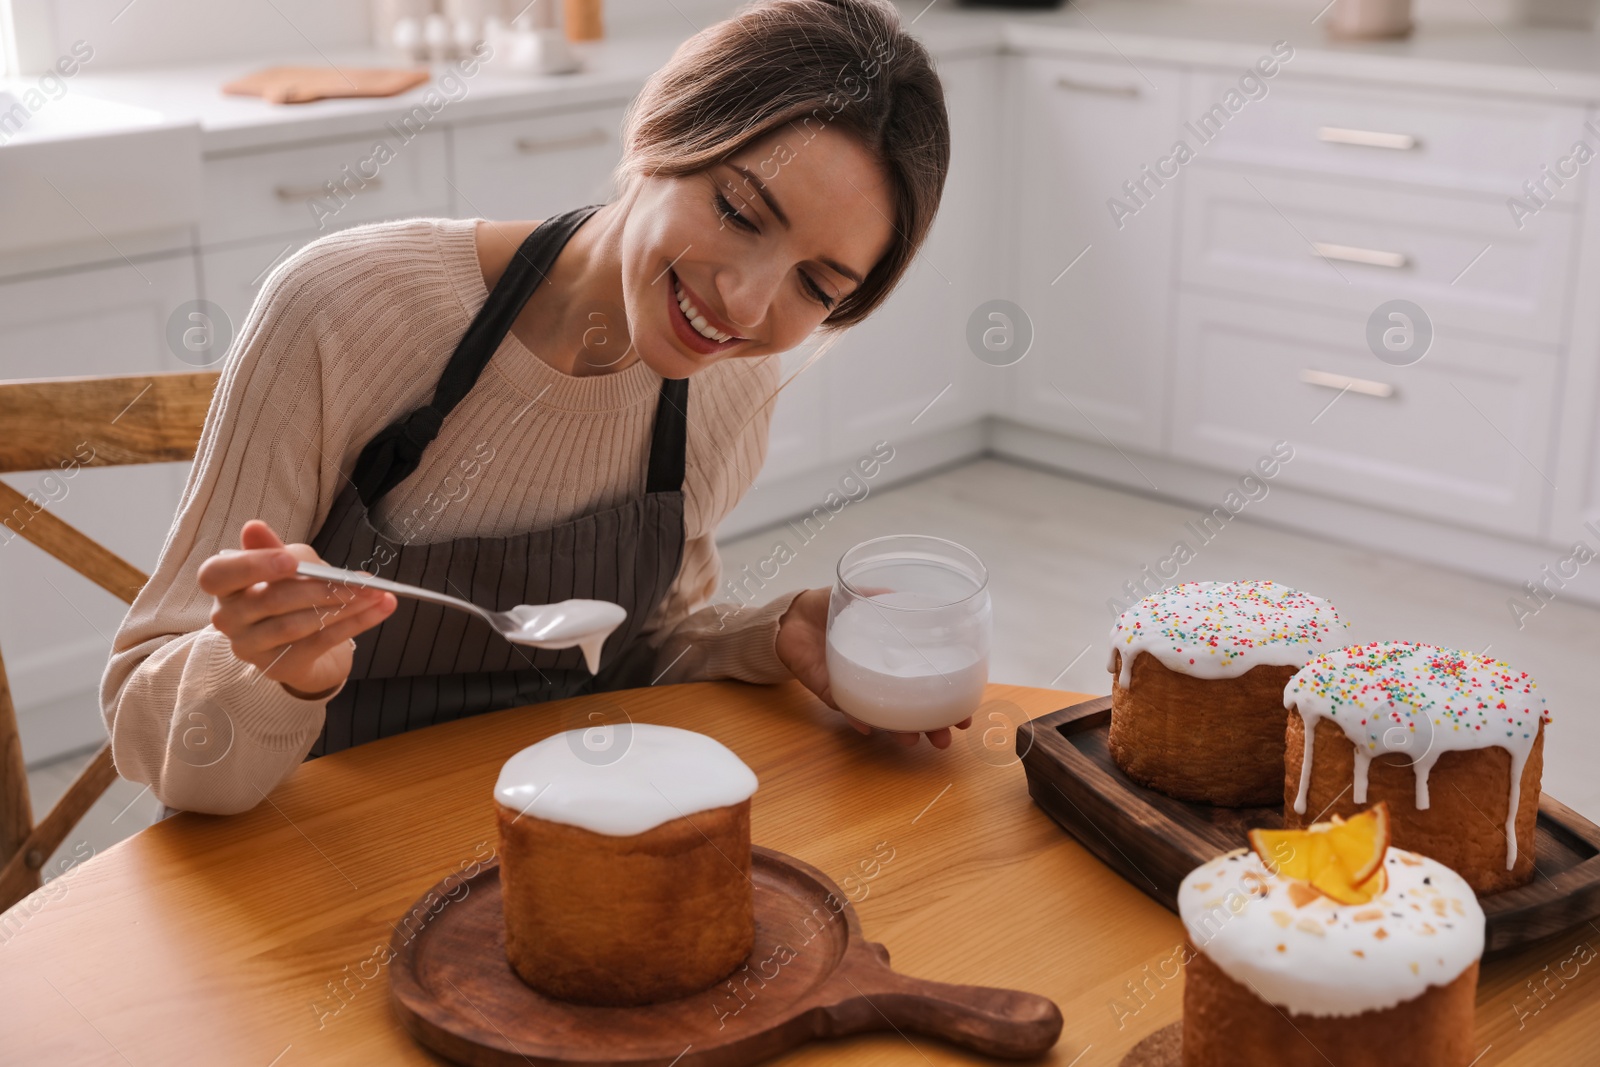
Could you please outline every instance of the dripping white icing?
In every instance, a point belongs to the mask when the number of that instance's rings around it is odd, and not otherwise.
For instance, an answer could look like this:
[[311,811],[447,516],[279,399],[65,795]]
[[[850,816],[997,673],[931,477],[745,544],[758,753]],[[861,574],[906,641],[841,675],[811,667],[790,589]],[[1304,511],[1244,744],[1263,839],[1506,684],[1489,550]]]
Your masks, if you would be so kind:
[[715,739],[696,732],[658,724],[624,723],[576,729],[553,735],[516,753],[503,765],[493,792],[498,803],[531,816],[615,836],[636,835],[676,818],[738,803],[754,794],[758,778],[738,756]]
[[579,642],[579,646],[584,656],[586,666],[591,675],[598,673],[601,649],[608,634],[601,634],[597,633],[589,636]]
[[1341,904],[1321,895],[1300,907],[1288,891],[1293,880],[1268,873],[1256,854],[1242,849],[1204,864],[1185,877],[1178,891],[1178,910],[1193,944],[1234,980],[1249,984],[1265,1000],[1300,1015],[1349,1016],[1392,1007],[1456,979],[1483,953],[1485,918],[1473,890],[1458,874],[1432,859],[1391,847],[1385,857],[1388,888],[1366,904]]
[[1500,746],[1511,756],[1511,781],[1504,829],[1507,841],[1506,870],[1513,869],[1518,853],[1515,825],[1523,769],[1538,735],[1540,723],[1550,719],[1533,679],[1502,662],[1473,653],[1408,642],[1382,642],[1345,648],[1317,656],[1305,665],[1285,687],[1284,706],[1298,712],[1304,725],[1304,752],[1294,810],[1301,815],[1307,811],[1316,719],[1324,717],[1339,726],[1356,749],[1352,796],[1356,804],[1366,803],[1368,766],[1373,756],[1394,752],[1411,755],[1415,781],[1415,807],[1425,811],[1430,805],[1428,777],[1443,752]]
[[1429,787],[1429,778],[1432,768],[1442,753],[1436,750],[1414,761],[1415,790],[1414,805],[1419,811],[1428,809],[1430,804]]
[[519,606],[511,610],[521,629],[504,635],[509,642],[535,647],[557,649],[579,646],[590,674],[598,674],[601,649],[606,639],[626,619],[626,609],[612,602],[584,599],[569,599],[556,604],[533,606]]
[[1185,582],[1144,598],[1119,616],[1111,632],[1111,650],[1107,670],[1118,672],[1118,684],[1125,689],[1130,686],[1133,664],[1140,652],[1149,652],[1171,671],[1208,679],[1236,677],[1258,665],[1301,666],[1316,652],[1337,647],[1348,624],[1341,620],[1330,602],[1270,581],[1206,582]]

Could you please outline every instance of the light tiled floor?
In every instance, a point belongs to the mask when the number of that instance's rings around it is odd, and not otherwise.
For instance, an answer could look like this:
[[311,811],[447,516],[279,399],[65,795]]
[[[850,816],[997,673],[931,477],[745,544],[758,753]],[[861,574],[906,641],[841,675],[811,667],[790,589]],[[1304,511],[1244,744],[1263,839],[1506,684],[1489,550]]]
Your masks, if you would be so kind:
[[[117,778],[47,862],[43,872],[45,882],[80,860],[101,852],[155,821],[163,805],[141,784]],[[29,783],[35,817],[40,819],[66,790],[94,754],[89,751],[29,769]]]
[[[956,541],[976,551],[990,569],[995,618],[990,680],[1100,694],[1110,691],[1105,660],[1113,615],[1106,602],[1145,566],[1166,557],[1198,510],[998,460],[981,460],[871,495],[844,508],[813,541],[804,544],[792,527],[777,527],[722,546],[725,576],[774,555],[774,544],[782,539],[796,554],[769,586],[770,591],[832,584],[839,555],[859,541],[889,533],[927,533]],[[1181,571],[1183,580],[1268,578],[1329,598],[1350,623],[1350,642],[1403,639],[1489,652],[1533,674],[1554,716],[1545,751],[1544,789],[1593,820],[1600,821],[1600,781],[1593,772],[1594,755],[1600,754],[1600,709],[1596,709],[1596,653],[1600,648],[1600,611],[1565,599],[1548,605],[1519,632],[1506,601],[1516,590],[1452,571],[1328,542],[1242,517],[1232,522]],[[1270,500],[1258,514],[1270,519]]]
[[[929,533],[956,541],[976,551],[990,568],[995,627],[991,679],[1093,693],[1107,692],[1106,639],[1113,616],[1106,602],[1145,565],[1166,556],[1195,510],[998,460],[979,460],[850,503],[808,542],[787,525],[755,533],[722,546],[725,577],[772,556],[782,540],[794,555],[762,594],[831,584],[839,555],[860,540],[895,532]],[[1245,516],[1225,528],[1182,572],[1185,579],[1269,578],[1330,598],[1351,623],[1351,640],[1408,639],[1491,652],[1534,675],[1555,716],[1545,756],[1545,790],[1600,822],[1600,780],[1591,771],[1592,756],[1600,751],[1600,717],[1595,708],[1595,653],[1600,647],[1600,611],[1565,599],[1548,605],[1519,631],[1506,603],[1513,589],[1447,570],[1326,542]],[[152,822],[160,806],[140,785],[118,780],[47,868],[52,870],[82,842],[98,851]],[[87,754],[30,771],[36,809],[55,799],[87,758]],[[879,737],[862,743],[892,743]]]

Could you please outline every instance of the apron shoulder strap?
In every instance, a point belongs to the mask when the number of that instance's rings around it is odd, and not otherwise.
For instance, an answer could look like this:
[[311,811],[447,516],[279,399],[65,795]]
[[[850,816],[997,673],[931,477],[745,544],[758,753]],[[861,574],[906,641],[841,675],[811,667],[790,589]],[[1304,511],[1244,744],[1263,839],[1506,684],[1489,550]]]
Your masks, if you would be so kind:
[[417,469],[425,447],[435,439],[445,417],[465,397],[573,233],[600,205],[588,205],[546,219],[527,236],[460,340],[437,384],[431,402],[394,421],[370,440],[357,458],[352,478],[362,503],[368,507]]
[[684,483],[686,464],[688,378],[682,379],[663,379],[653,427],[646,488],[647,493],[679,491]]

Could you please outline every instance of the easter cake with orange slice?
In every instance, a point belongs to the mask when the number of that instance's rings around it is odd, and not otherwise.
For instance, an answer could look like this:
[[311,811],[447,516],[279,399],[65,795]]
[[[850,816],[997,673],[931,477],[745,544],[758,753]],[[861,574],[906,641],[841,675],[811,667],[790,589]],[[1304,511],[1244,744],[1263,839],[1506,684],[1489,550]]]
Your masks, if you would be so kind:
[[1339,649],[1313,657],[1286,685],[1283,702],[1289,711],[1283,791],[1286,824],[1297,827],[1321,811],[1347,816],[1368,805],[1385,800],[1392,814],[1394,844],[1435,858],[1461,874],[1477,893],[1491,893],[1527,883],[1534,875],[1534,841],[1541,786],[1544,725],[1550,720],[1544,701],[1530,675],[1485,655],[1409,642],[1379,642]]
[[1285,719],[1282,698],[1284,685],[1316,653],[1340,646],[1346,626],[1330,602],[1271,581],[1184,582],[1144,598],[1120,614],[1112,630],[1108,669],[1112,675],[1112,709],[1108,745],[1113,762],[1132,781],[1179,799],[1223,806],[1275,805],[1282,794]]
[[1182,1044],[1183,1067],[1323,1067],[1330,1062],[1345,1067],[1467,1067],[1477,1050],[1473,1041],[1474,1003],[1485,930],[1484,914],[1471,887],[1454,871],[1432,859],[1388,845],[1388,810],[1381,805],[1362,814],[1301,829],[1251,832],[1252,847],[1229,853],[1192,870],[1179,887],[1178,904],[1186,935]]

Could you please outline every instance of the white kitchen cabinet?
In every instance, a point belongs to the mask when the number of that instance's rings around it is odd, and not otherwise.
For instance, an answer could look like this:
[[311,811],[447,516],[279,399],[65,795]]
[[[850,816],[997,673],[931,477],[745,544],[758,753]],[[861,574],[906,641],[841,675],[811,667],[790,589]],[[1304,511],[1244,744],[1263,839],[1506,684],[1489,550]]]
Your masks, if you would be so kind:
[[577,111],[461,124],[453,129],[452,176],[452,212],[458,216],[507,220],[542,219],[583,205],[606,202],[612,195],[611,172],[621,156],[620,130],[624,106],[614,104]]
[[[1593,549],[1600,551],[1600,376],[1593,367],[1578,367],[1579,358],[1570,362],[1562,393],[1562,410],[1560,447],[1552,472],[1554,506],[1547,541],[1554,545],[1570,547],[1575,538],[1582,538]],[[1600,348],[1586,347],[1585,359],[1600,362]],[[1594,337],[1592,333],[1587,339],[1592,344]]]
[[86,269],[60,272],[0,282],[0,379],[78,375],[129,374],[196,369],[174,356],[166,341],[167,319],[181,304],[198,297],[195,256],[187,251],[178,254],[121,260]]
[[[1488,194],[1501,204],[1508,225],[1505,197],[1519,194],[1524,181],[1541,178],[1541,165],[1556,166],[1583,134],[1583,108],[1480,94],[1439,92],[1300,77],[1291,60],[1269,87],[1269,95],[1244,107],[1206,149],[1206,159],[1386,181],[1409,182]],[[1197,118],[1234,84],[1233,76],[1196,79],[1194,113]],[[1575,183],[1556,197],[1557,202],[1576,200],[1582,191]]]
[[[1570,548],[1574,538],[1582,538],[1592,549],[1600,550],[1600,370],[1593,365],[1600,362],[1600,347],[1594,344],[1599,331],[1589,334],[1586,330],[1584,355],[1571,361],[1564,390],[1561,445],[1553,474],[1557,488],[1548,542]],[[1586,367],[1575,365],[1585,361],[1590,364]]]
[[931,433],[956,423],[970,421],[975,400],[981,405],[982,369],[965,345],[962,328],[971,289],[955,283],[960,274],[948,255],[943,266],[935,258],[945,250],[929,241],[889,300],[867,320],[852,328],[817,364],[824,376],[829,416],[826,455],[835,460],[853,460],[868,451],[877,440],[901,441]]
[[814,469],[824,455],[824,443],[827,439],[827,387],[823,365],[828,358],[826,354],[808,367],[803,367],[817,346],[814,342],[778,355],[782,368],[779,394],[775,401],[769,432],[766,459],[756,480],[757,485],[774,482]]
[[[1010,61],[1021,133],[1009,156],[1020,186],[1017,206],[1018,302],[1035,328],[1032,350],[1016,367],[1003,415],[1042,429],[1146,451],[1160,451],[1163,440],[1174,235],[1184,169],[1167,179],[1146,180],[1143,169],[1170,155],[1179,131],[1184,78],[1177,69],[1142,61],[1136,69],[1125,63],[1024,56]],[[1136,211],[1117,220],[1107,204],[1114,197]],[[1145,196],[1130,198],[1124,182],[1144,182]]]
[[[186,253],[0,283],[0,376],[6,379],[194,370],[171,354],[166,341],[167,320],[176,307],[197,296],[194,258]],[[21,709],[25,751],[31,760],[95,739],[98,717],[94,694],[126,605],[9,531],[0,531],[0,605],[0,643],[17,706]],[[11,487],[49,501],[46,507],[143,570],[153,569],[178,505],[188,463],[77,470],[71,477],[45,481],[43,472],[5,475]],[[69,724],[33,720],[31,710],[75,694],[84,706]]]
[[426,128],[405,140],[388,128],[365,137],[323,141],[282,148],[216,154],[205,159],[203,167],[205,199],[200,226],[201,243],[206,246],[278,235],[310,234],[307,239],[361,223],[409,216],[446,214],[451,200],[447,171],[447,136],[442,129]]
[[[1574,227],[1578,252],[1572,285],[1579,296],[1560,391],[1559,443],[1552,476],[1556,486],[1548,541],[1569,550],[1575,538],[1582,538],[1591,548],[1600,549],[1600,317],[1592,294],[1600,290],[1600,211],[1585,209],[1579,225]],[[1600,171],[1591,165],[1587,172],[1584,193],[1590,206],[1600,203]],[[1590,122],[1600,128],[1600,112],[1590,110]]]
[[1388,300],[1404,298],[1424,308],[1436,328],[1469,330],[1555,347],[1563,338],[1567,323],[1574,230],[1572,210],[1553,207],[1518,231],[1509,222],[1503,198],[1235,166],[1210,166],[1198,161],[1188,178],[1182,224],[1181,279],[1184,285],[1214,288],[1366,314]]
[[[770,485],[825,469],[829,486],[880,439],[895,444],[973,422],[989,411],[998,371],[974,359],[963,338],[969,308],[1001,270],[1004,246],[993,199],[1001,131],[994,118],[999,89],[999,59],[989,56],[940,62],[952,132],[951,162],[940,209],[924,246],[899,286],[879,310],[832,345],[829,351],[801,372],[819,342],[815,340],[782,356],[786,384],[775,406],[767,454],[757,485]],[[817,501],[806,495],[796,511],[814,506]]]
[[997,382],[994,368],[977,361],[965,339],[966,320],[978,303],[987,298],[1001,266],[1002,239],[993,192],[997,175],[999,66],[995,57],[972,57],[939,64],[951,129],[951,162],[940,207],[926,241],[901,282],[878,311],[850,331],[812,369],[824,371],[829,412],[827,457],[848,462],[868,453],[876,440],[903,441],[973,421],[987,412]]
[[[1600,462],[1596,462],[1595,453],[1591,452],[1588,473],[1587,485],[1580,485],[1580,491],[1583,495],[1579,510],[1578,521],[1571,523],[1573,527],[1584,525],[1600,530]],[[1551,538],[1560,541],[1568,530],[1564,529]],[[1600,543],[1591,540],[1589,545],[1600,550]]]
[[229,317],[233,335],[237,336],[265,280],[275,266],[291,256],[296,251],[318,237],[314,233],[270,238],[264,241],[204,250],[201,255],[202,280],[205,299],[219,305]]
[[1379,362],[1366,345],[1364,315],[1313,313],[1254,300],[1185,294],[1179,300],[1172,450],[1174,457],[1242,475],[1280,439],[1292,443],[1296,454],[1276,478],[1281,483],[1461,526],[1532,539],[1540,534],[1548,498],[1558,359],[1549,353],[1477,340],[1437,337],[1423,360],[1404,368]]

